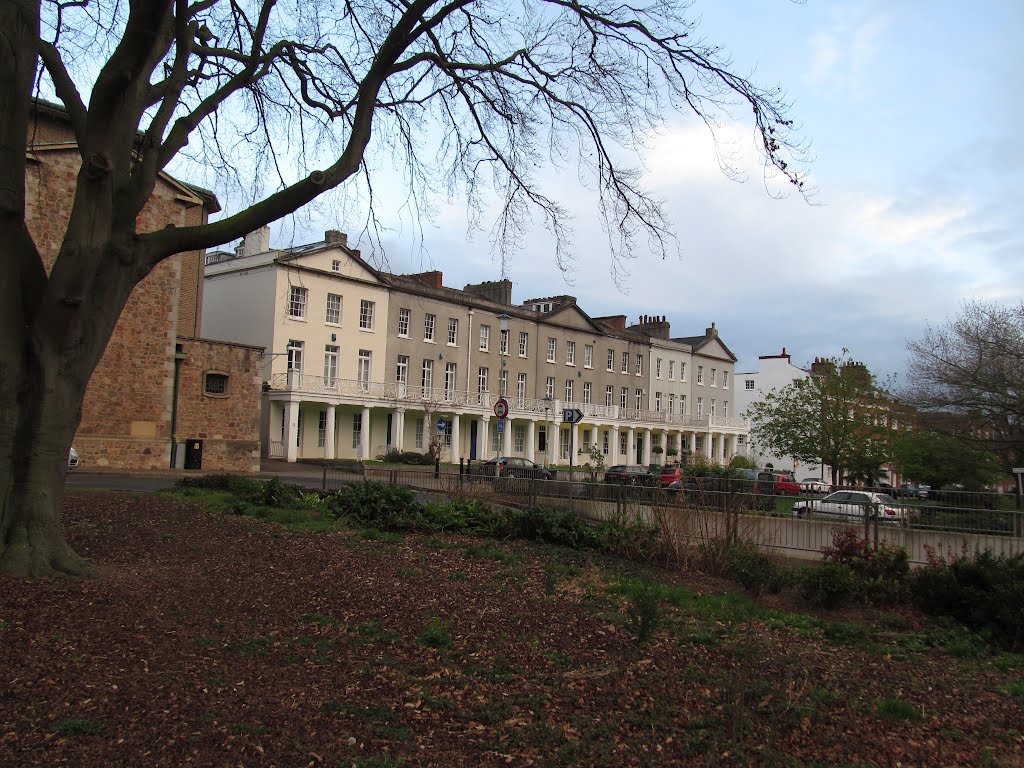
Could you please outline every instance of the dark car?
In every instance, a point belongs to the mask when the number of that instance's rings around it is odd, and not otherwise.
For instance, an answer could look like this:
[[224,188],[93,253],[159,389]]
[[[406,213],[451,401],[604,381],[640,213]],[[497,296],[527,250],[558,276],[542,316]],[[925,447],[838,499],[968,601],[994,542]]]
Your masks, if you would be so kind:
[[659,478],[650,471],[648,467],[641,465],[618,465],[609,468],[605,473],[604,483],[653,486],[659,484]]
[[539,466],[527,459],[519,457],[497,457],[483,463],[483,474],[499,477],[523,478],[549,480],[553,477],[551,472]]
[[896,497],[927,499],[929,495],[930,486],[924,485],[917,485],[909,483],[904,483],[897,488],[895,493]]

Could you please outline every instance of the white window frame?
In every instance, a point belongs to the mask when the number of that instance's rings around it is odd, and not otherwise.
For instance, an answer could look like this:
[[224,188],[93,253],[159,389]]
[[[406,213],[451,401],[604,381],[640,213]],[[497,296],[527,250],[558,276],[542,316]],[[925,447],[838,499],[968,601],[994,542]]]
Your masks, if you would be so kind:
[[365,299],[360,301],[360,313],[359,326],[360,330],[369,331],[373,330],[374,324],[375,302]]
[[722,370],[721,384],[723,388],[728,388],[728,380],[729,372],[726,370]]
[[575,355],[576,345],[575,341],[567,340],[565,343],[566,357],[565,361],[566,365],[575,366]]
[[642,410],[643,389],[636,389],[635,394],[636,410]]
[[489,352],[490,326],[486,324],[481,324],[479,330],[479,351]]
[[745,379],[744,383],[744,387],[745,391],[753,391],[755,388],[755,380],[751,379]]
[[457,346],[458,342],[458,318],[449,318],[448,323],[448,337],[447,344],[449,346]]
[[368,391],[370,387],[372,364],[372,351],[363,349],[358,350],[357,375],[357,384],[360,391]]
[[513,451],[517,453],[524,453],[526,446],[526,425],[518,424],[513,427]]
[[517,397],[520,399],[525,399],[527,395],[527,375],[524,371],[517,373]]
[[411,317],[411,310],[408,308],[399,308],[398,325],[398,337],[409,338],[409,333]]
[[308,300],[308,289],[302,286],[290,285],[288,312],[288,318],[296,320],[305,320]]
[[[341,326],[342,298],[341,294],[327,293],[325,324],[332,326]],[[335,305],[332,309],[332,303]]]
[[425,420],[422,416],[415,419],[414,432],[414,443],[416,448],[421,450],[424,448],[425,426]]
[[624,409],[628,407],[628,388],[623,386],[620,390],[619,405],[620,408]]
[[606,385],[605,390],[605,403],[604,403],[606,407],[612,407],[614,399],[614,389],[613,385]]
[[574,402],[574,379],[570,378],[566,379],[565,388],[565,398],[566,402]]
[[615,354],[614,349],[610,348],[607,350],[606,369],[609,373],[614,371]]
[[510,333],[508,329],[499,331],[499,354],[507,356],[509,353],[509,335]]
[[697,366],[697,373],[696,384],[703,386],[703,366]]
[[425,390],[429,390],[433,388],[433,359],[424,359],[421,368],[421,388]]
[[287,348],[287,371],[302,374],[303,366],[304,341],[291,339],[288,343]]
[[657,413],[661,411],[662,399],[662,393],[659,391],[655,393],[655,405],[654,409]]
[[408,385],[409,356],[405,355],[397,355],[396,374],[396,382]]
[[545,387],[545,397],[547,398],[554,399],[555,378],[550,376],[546,378]]
[[327,387],[334,387],[337,381],[338,375],[340,352],[340,347],[336,345],[325,345],[324,366],[324,382]]
[[552,337],[548,337],[547,341],[546,356],[546,362],[551,363],[555,363],[557,352],[557,340]]
[[643,362],[644,358],[643,354],[637,354],[636,356],[635,375],[639,376],[643,376]]
[[675,360],[669,360],[668,365],[668,380],[674,380],[675,374]]
[[698,396],[696,400],[696,413],[695,415],[699,417],[703,415],[703,397]]
[[662,359],[657,357],[656,362],[656,378],[661,379],[662,377]]
[[445,400],[452,401],[455,397],[457,382],[457,363],[453,362],[445,362],[444,384]]
[[592,404],[592,383],[586,380],[583,384],[583,404]]
[[436,319],[436,315],[432,313],[425,313],[424,320],[424,342],[435,343],[434,335],[435,333]]
[[621,357],[621,374],[629,374],[629,351],[623,351]]
[[363,429],[361,412],[357,412],[353,414],[352,427],[352,448],[356,449],[360,448]]
[[716,382],[717,378],[717,370],[711,367],[709,375],[709,383],[710,387],[715,387],[717,386]]
[[501,369],[499,375],[499,393],[501,397],[507,397],[508,389],[508,373],[507,369]]
[[594,346],[587,343],[584,347],[584,367],[589,369],[593,368],[593,360]]
[[528,332],[519,332],[519,356],[524,358],[528,356]]
[[478,367],[478,393],[484,393],[488,392],[489,382],[489,369],[486,367]]

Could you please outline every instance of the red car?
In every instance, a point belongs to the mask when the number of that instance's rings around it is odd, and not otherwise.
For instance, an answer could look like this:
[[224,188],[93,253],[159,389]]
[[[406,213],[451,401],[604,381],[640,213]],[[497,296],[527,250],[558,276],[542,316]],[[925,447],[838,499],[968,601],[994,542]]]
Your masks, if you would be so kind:
[[660,483],[662,487],[667,487],[677,481],[682,482],[684,477],[683,468],[678,466],[665,466],[661,468],[660,477]]
[[800,494],[800,487],[792,475],[788,474],[768,472],[760,472],[757,477],[755,488],[755,493],[769,495],[789,495],[796,496]]

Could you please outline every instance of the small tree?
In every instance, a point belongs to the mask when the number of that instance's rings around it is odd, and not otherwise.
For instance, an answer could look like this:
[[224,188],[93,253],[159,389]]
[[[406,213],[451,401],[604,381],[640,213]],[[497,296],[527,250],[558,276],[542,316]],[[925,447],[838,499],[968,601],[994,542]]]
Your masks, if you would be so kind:
[[810,377],[769,393],[764,400],[753,404],[749,410],[753,424],[752,434],[758,442],[777,455],[789,455],[798,461],[809,463],[822,462],[831,466],[833,484],[837,484],[841,474],[847,470],[864,474],[876,469],[887,460],[892,433],[887,424],[892,402],[876,387],[873,377],[864,365],[848,359],[817,360]]

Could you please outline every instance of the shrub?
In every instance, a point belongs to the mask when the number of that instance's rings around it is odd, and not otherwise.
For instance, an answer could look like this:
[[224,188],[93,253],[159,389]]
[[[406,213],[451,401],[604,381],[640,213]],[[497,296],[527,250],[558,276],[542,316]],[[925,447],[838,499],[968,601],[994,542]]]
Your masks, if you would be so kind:
[[630,584],[624,589],[627,599],[627,608],[630,625],[636,634],[639,642],[645,643],[650,640],[662,620],[658,600],[660,589],[658,585],[649,579]]
[[387,463],[414,465],[434,465],[434,457],[429,453],[421,453],[413,451],[401,451],[392,447],[386,454],[377,457]]
[[741,541],[733,544],[727,551],[725,572],[728,577],[737,581],[749,592],[756,597],[766,592],[776,594],[785,586],[789,578],[789,571],[774,559],[754,545]]
[[830,610],[837,608],[854,598],[858,591],[857,579],[850,567],[843,563],[831,561],[827,561],[819,566],[811,566],[801,571],[798,578],[801,593],[803,597],[815,606]]
[[364,527],[392,531],[406,530],[425,527],[425,509],[417,502],[415,494],[411,489],[401,486],[384,484],[372,481],[366,481],[349,485],[327,497],[327,507],[333,516],[346,518]]
[[597,530],[574,514],[563,510],[557,510],[544,507],[532,507],[516,519],[517,535],[522,538],[577,548],[596,548],[598,544]]
[[833,533],[833,544],[822,549],[825,561],[843,564],[849,568],[856,581],[857,597],[865,602],[876,604],[899,602],[907,596],[907,582],[910,571],[908,553],[903,547],[893,546],[883,542],[875,549],[852,528]]
[[925,613],[938,616],[947,616],[980,633],[991,642],[1012,651],[1024,651],[1024,554],[1009,556],[996,556],[987,550],[946,562],[929,553],[929,564],[914,574],[910,582],[910,590],[914,604]]

